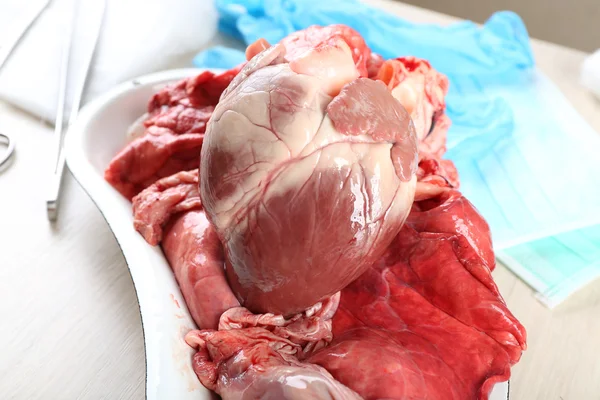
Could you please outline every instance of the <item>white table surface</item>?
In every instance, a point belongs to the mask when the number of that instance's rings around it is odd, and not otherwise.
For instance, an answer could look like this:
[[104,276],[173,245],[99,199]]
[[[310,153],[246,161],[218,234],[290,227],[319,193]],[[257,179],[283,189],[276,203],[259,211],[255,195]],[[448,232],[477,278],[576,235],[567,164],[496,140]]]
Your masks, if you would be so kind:
[[[0,131],[10,132],[17,140],[17,151],[11,166],[0,173],[0,399],[141,399],[144,395],[144,354],[141,324],[134,290],[124,259],[114,238],[98,210],[68,172],[65,178],[65,188],[59,221],[53,225],[46,220],[44,196],[52,159],[52,130],[38,120],[4,103],[0,103]],[[551,312],[535,300],[530,289],[501,265],[493,274],[511,309],[527,328],[529,348],[513,371],[511,383],[511,400],[591,400],[600,398],[600,282],[593,283]],[[578,85],[579,67],[585,53],[534,40],[533,46],[538,65],[555,82],[583,116],[600,132],[600,104]],[[370,1],[412,21],[447,23],[456,19],[387,0]]]

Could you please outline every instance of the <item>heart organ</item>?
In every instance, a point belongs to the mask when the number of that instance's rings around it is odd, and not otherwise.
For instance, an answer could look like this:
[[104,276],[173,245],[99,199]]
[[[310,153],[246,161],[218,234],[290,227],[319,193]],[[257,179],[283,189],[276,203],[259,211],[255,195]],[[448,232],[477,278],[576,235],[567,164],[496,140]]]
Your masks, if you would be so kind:
[[254,57],[228,87],[214,111],[202,148],[200,172],[200,191],[205,211],[216,229],[225,249],[227,276],[234,292],[243,305],[254,312],[270,312],[287,315],[299,312],[340,290],[364,272],[383,252],[400,229],[411,207],[415,190],[417,158],[416,137],[413,125],[408,114],[383,83],[360,77],[349,47],[342,39],[311,49],[290,60],[282,45],[269,48]]

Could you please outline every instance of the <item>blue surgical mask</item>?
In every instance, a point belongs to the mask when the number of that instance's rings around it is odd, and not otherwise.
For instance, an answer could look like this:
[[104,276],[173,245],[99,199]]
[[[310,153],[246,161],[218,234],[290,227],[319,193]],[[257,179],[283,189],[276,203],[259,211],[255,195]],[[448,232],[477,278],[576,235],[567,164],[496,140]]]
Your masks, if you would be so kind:
[[550,308],[557,306],[573,293],[600,276],[600,224],[586,228],[567,232],[511,247],[502,251],[497,252],[497,257],[522,279],[528,283],[537,291],[537,298]]
[[597,175],[600,170],[600,136],[583,120],[549,79],[537,70],[522,73],[521,79],[501,86],[489,85],[482,87],[488,96],[497,96],[508,103],[512,111],[514,126],[510,139],[496,144],[487,152],[472,156],[463,156],[461,143],[447,153],[456,163],[461,179],[461,189],[486,218],[492,230],[492,235],[498,259],[538,292],[538,299],[551,308],[559,304],[578,289],[600,276],[600,179]]
[[[291,32],[316,24],[323,25],[337,23],[349,25],[361,33],[372,50],[387,58],[412,55],[429,60],[434,67],[449,76],[448,113],[453,123],[448,134],[448,151],[446,156],[456,163],[461,178],[461,189],[489,222],[498,258],[538,292],[545,305],[554,306],[600,273],[600,179],[596,175],[600,168],[600,138],[572,107],[552,82],[535,68],[527,31],[520,18],[512,12],[500,12],[493,15],[482,28],[471,22],[464,22],[445,27],[409,22],[354,0],[216,0],[221,16],[220,29],[248,44],[262,37],[273,44]],[[228,68],[244,61],[243,52],[216,47],[202,53],[195,59],[196,66]]]

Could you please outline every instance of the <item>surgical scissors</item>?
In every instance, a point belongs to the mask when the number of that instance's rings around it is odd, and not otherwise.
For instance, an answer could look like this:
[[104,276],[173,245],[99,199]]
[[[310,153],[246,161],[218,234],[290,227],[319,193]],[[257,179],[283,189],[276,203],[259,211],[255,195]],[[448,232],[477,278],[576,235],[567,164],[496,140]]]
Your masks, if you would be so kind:
[[0,132],[0,142],[2,142],[7,145],[7,147],[5,151],[1,153],[0,154],[0,168],[4,166],[9,160],[13,154],[15,145],[14,144],[14,140],[12,140],[9,136],[5,134]]

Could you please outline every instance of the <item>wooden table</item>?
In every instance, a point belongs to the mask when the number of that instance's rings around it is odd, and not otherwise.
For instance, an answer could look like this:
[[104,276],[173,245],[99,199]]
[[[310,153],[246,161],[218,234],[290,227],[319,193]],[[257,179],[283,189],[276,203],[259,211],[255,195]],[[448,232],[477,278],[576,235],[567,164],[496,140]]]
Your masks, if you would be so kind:
[[[13,134],[17,140],[17,153],[11,166],[0,174],[0,313],[2,320],[0,327],[0,399],[130,399],[139,399],[144,397],[144,351],[141,324],[134,290],[124,259],[114,238],[98,210],[69,174],[65,177],[65,189],[59,222],[54,225],[47,223],[44,201],[52,155],[52,133],[50,128],[34,118],[0,102],[0,129]],[[517,400],[591,400],[600,398],[600,362],[600,282],[589,285],[552,312],[535,300],[531,290],[503,267],[499,266],[494,275],[511,309],[528,329],[530,347],[513,371],[511,398]],[[559,87],[587,120],[600,132],[600,105],[578,85],[578,71],[585,53],[534,40],[533,46],[539,66]],[[410,20],[446,24],[455,20],[447,16],[385,0],[372,0],[373,3]]]

